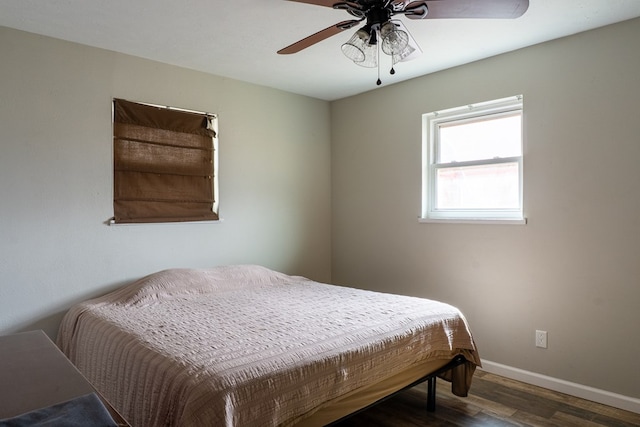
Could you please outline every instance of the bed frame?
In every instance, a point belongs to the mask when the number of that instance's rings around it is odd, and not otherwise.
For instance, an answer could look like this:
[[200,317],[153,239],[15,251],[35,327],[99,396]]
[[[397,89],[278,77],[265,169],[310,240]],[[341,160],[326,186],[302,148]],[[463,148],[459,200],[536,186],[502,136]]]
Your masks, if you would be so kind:
[[412,383],[395,392],[376,401],[327,425],[326,427],[332,427],[349,418],[355,415],[365,411],[378,404],[396,396],[397,394],[414,387],[426,381],[427,383],[427,404],[426,408],[428,412],[434,412],[436,407],[436,380],[438,376],[452,369],[465,363],[467,359],[462,355],[456,355],[449,363],[437,370],[420,378]]

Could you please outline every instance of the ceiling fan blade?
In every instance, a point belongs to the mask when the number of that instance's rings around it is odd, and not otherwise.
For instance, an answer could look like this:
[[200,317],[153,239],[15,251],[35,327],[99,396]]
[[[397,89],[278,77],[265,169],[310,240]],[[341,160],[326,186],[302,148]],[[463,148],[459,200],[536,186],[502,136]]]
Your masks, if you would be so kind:
[[415,14],[407,13],[406,16],[411,19],[463,19],[467,18],[478,19],[512,19],[517,18],[524,14],[529,6],[529,0],[428,0],[426,1],[415,1],[406,6],[405,10],[415,9],[426,3],[428,8],[428,12],[426,16],[421,16],[419,13]]
[[287,0],[297,2],[310,4],[328,7],[333,8],[334,3],[335,4],[341,0]]
[[405,16],[411,19],[423,19],[427,17],[429,11],[427,1],[414,1],[407,5],[401,13],[404,13]]
[[319,42],[324,40],[345,30],[353,27],[358,24],[362,20],[351,20],[349,21],[343,21],[339,23],[318,32],[282,49],[277,52],[279,54],[291,54],[296,53]]

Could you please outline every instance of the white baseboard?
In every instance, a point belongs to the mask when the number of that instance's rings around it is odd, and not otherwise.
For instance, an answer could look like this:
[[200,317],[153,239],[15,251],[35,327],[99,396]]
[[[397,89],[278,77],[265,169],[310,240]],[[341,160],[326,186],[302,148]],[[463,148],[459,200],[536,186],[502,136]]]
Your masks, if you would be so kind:
[[640,399],[626,396],[559,379],[493,362],[486,360],[482,360],[482,370],[505,377],[566,394],[599,403],[640,414]]

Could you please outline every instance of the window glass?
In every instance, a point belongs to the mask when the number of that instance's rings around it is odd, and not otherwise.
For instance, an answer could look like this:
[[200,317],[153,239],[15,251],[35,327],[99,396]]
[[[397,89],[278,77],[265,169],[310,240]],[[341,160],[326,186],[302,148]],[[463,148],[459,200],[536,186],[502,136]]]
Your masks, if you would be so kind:
[[517,163],[502,163],[504,164],[447,168],[437,170],[437,186],[436,190],[437,196],[436,204],[439,209],[517,209],[519,205],[519,172]]
[[481,118],[460,123],[458,121],[443,124],[439,126],[440,141],[439,148],[439,163],[459,162],[472,160],[489,159],[497,157],[509,157],[521,155],[521,113],[516,113],[497,117],[487,116]]

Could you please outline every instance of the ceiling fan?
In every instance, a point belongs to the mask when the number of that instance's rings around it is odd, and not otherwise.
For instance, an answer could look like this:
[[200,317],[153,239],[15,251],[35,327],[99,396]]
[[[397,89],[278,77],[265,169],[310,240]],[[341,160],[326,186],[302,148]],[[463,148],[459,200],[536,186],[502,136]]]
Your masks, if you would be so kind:
[[[529,0],[353,0],[346,1],[325,0],[288,0],[298,2],[344,10],[355,18],[350,20],[340,22],[279,50],[277,54],[291,54],[296,53],[343,31],[354,27],[364,21],[365,23],[342,47],[343,53],[356,64],[366,67],[379,67],[378,57],[380,49],[392,58],[391,74],[395,73],[392,65],[413,59],[422,53],[418,45],[400,20],[392,19],[395,15],[402,15],[413,20],[430,19],[513,19],[524,15],[529,5]],[[377,84],[381,84],[379,77]]]

